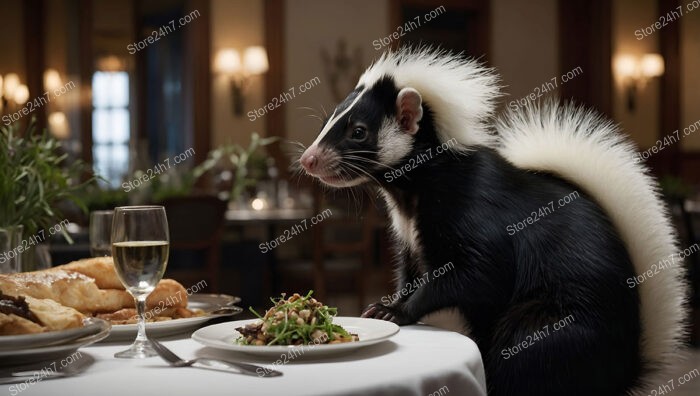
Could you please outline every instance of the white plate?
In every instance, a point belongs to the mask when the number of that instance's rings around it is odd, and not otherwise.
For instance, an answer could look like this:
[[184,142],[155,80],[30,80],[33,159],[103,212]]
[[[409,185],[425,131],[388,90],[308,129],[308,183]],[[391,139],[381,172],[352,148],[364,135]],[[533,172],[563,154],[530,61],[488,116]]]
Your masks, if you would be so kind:
[[101,319],[93,318],[91,319],[99,324],[93,333],[85,336],[62,344],[43,346],[32,348],[21,347],[15,350],[0,350],[0,366],[16,366],[22,364],[58,359],[69,355],[81,347],[86,346],[99,341],[108,336],[111,326],[109,322]]
[[[242,309],[233,305],[241,300],[240,298],[222,294],[197,294],[189,297],[188,304],[188,309],[201,309],[206,313],[202,316],[177,319],[146,323],[146,330],[148,335],[157,338],[183,333],[190,332],[197,328],[202,324],[215,318],[230,316],[240,313]],[[113,325],[109,336],[104,341],[106,342],[119,341],[130,341],[137,336],[137,324],[126,324],[124,325]]]
[[302,353],[306,356],[321,356],[345,352],[379,343],[388,339],[399,332],[399,326],[391,322],[374,319],[353,317],[335,317],[333,323],[341,326],[348,332],[359,335],[359,341],[334,344],[325,344],[305,346],[283,346],[279,345],[267,346],[239,345],[235,341],[241,334],[234,329],[259,320],[257,319],[243,320],[224,323],[208,326],[198,330],[192,334],[192,339],[205,345],[214,348],[264,356],[278,356],[285,353]]
[[73,340],[102,331],[105,321],[95,318],[86,318],[83,322],[83,326],[78,328],[34,334],[0,336],[0,351],[15,350],[22,348],[34,348],[44,346],[64,343]]

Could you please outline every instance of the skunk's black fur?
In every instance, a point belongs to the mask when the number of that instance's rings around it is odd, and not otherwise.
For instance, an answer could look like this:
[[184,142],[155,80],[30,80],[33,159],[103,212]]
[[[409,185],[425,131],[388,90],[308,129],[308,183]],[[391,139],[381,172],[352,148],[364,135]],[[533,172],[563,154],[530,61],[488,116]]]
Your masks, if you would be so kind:
[[[402,215],[415,220],[422,248],[421,257],[413,257],[406,247],[399,247],[398,255],[403,263],[398,288],[428,273],[431,280],[389,308],[379,304],[375,318],[391,313],[399,324],[413,323],[424,315],[445,307],[458,307],[470,325],[471,333],[483,354],[490,395],[619,395],[632,386],[640,372],[638,295],[624,283],[634,272],[629,256],[615,229],[599,206],[575,186],[548,174],[528,172],[515,168],[491,149],[477,148],[466,154],[442,153],[382,187],[393,199]],[[425,117],[416,138],[415,150],[406,158],[416,158],[430,148],[440,146],[430,125],[431,117]],[[529,217],[553,201],[556,210],[511,236],[506,227]],[[438,278],[431,273],[449,262],[454,263],[454,269]],[[576,191],[581,195],[564,206],[557,209],[559,200]],[[569,315],[573,321],[555,332],[553,325]],[[515,354],[507,353],[524,342],[529,345]],[[376,175],[380,183],[386,180],[380,175]]]
[[[450,134],[438,130],[438,118],[430,102],[424,100],[417,134],[405,128],[396,103],[401,88],[390,74],[377,74],[377,70],[390,69],[414,55],[409,50],[398,54],[393,66],[390,54],[367,72],[377,80],[365,87],[370,78],[362,77],[356,90],[338,107],[302,160],[307,171],[334,186],[352,186],[364,182],[376,182],[389,207],[396,239],[399,290],[419,279],[427,279],[397,301],[372,303],[362,316],[394,321],[402,325],[414,323],[427,314],[443,308],[456,307],[465,318],[484,358],[489,395],[619,395],[632,392],[642,384],[641,379],[657,363],[663,363],[656,350],[657,361],[645,360],[639,290],[626,282],[637,274],[622,234],[599,202],[580,187],[550,172],[518,168],[491,146],[475,144],[438,153]],[[418,53],[420,66],[432,67],[436,64],[451,72],[459,67],[470,68],[473,64],[439,60],[443,54]],[[488,75],[468,71],[465,78],[479,78],[488,87]],[[417,158],[424,158],[427,151],[431,158],[414,167]],[[520,222],[527,223],[525,230],[511,227]],[[490,138],[482,133],[480,139],[487,143]],[[417,70],[406,66],[408,76]],[[606,136],[612,146],[619,141]],[[381,143],[391,141],[390,151]],[[453,263],[450,270],[444,271],[446,263]],[[361,131],[365,129],[370,132],[366,139]],[[664,216],[660,209],[653,215]],[[672,328],[675,337],[681,332]]]

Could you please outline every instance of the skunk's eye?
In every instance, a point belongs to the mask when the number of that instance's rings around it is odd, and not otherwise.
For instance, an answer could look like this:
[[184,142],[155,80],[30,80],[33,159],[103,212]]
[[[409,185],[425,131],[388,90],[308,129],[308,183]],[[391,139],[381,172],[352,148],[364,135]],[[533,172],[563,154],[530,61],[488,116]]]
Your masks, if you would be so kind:
[[357,141],[362,141],[366,139],[367,135],[367,131],[364,127],[360,126],[357,126],[353,128],[351,135],[351,139]]

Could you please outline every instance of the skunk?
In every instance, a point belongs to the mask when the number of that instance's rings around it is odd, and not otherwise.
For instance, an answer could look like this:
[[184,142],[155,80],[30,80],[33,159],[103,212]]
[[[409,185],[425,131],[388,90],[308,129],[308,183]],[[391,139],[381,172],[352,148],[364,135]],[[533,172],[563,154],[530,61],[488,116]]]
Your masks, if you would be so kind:
[[496,72],[458,54],[427,48],[405,48],[385,53],[362,74],[356,87],[325,122],[317,138],[299,158],[305,172],[333,188],[375,184],[389,209],[397,260],[397,298],[370,305],[361,316],[392,321],[400,325],[413,324],[426,314],[448,307],[456,307],[469,324],[470,334],[482,352],[489,395],[602,395],[643,394],[668,380],[663,372],[677,355],[684,333],[686,287],[680,266],[664,268],[641,282],[630,281],[678,251],[672,225],[654,180],[636,159],[635,149],[612,123],[588,110],[551,101],[525,106],[495,118],[495,105],[501,94]]

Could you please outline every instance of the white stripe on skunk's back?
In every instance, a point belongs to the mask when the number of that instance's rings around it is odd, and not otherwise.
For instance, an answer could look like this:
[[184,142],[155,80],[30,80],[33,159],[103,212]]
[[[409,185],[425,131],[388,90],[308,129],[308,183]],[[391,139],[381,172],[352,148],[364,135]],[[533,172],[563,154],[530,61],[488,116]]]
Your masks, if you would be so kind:
[[[576,107],[549,103],[542,105],[532,105],[521,110],[510,112],[499,121],[497,127],[500,138],[499,153],[519,168],[552,172],[581,187],[599,203],[610,217],[626,245],[638,275],[646,272],[650,267],[678,251],[669,215],[659,196],[655,181],[649,176],[646,168],[637,162],[635,149],[612,123],[589,111]],[[648,362],[667,365],[676,359],[683,332],[685,285],[682,279],[683,270],[677,266],[665,269],[639,285],[642,327],[641,353]]]
[[449,148],[455,150],[464,149],[474,145],[491,146],[496,140],[488,124],[495,110],[495,101],[501,94],[497,76],[493,70],[475,61],[449,51],[424,47],[413,48],[404,47],[396,51],[385,52],[361,76],[357,86],[364,85],[367,89],[386,76],[392,77],[399,89],[409,87],[416,89],[422,97],[425,104],[433,109],[438,136],[443,143],[453,138],[460,144]]

